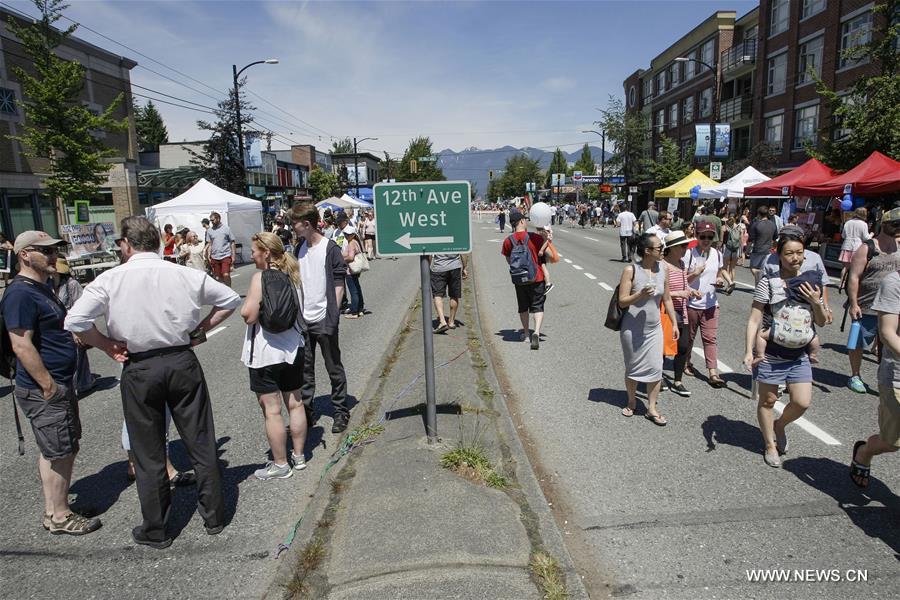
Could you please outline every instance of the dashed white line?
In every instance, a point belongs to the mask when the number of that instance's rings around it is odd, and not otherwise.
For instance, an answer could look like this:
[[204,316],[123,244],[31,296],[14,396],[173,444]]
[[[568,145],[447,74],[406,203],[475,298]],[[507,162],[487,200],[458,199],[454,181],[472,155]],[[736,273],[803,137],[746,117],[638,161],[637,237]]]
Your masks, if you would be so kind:
[[563,256],[563,254],[557,252],[558,255],[561,259]]
[[594,238],[587,236],[583,236],[585,240],[586,239],[592,241],[600,241],[595,238]]
[[596,280],[596,276],[593,275],[589,273],[585,272],[584,275],[588,278],[592,280]]
[[614,288],[610,286],[604,282],[600,281],[602,282],[598,282],[598,285],[607,291],[613,291]]
[[572,264],[573,268],[580,271],[580,270],[584,270],[582,269],[584,268],[578,265]]
[[238,272],[235,272],[231,273],[231,278],[238,277],[243,273]]
[[212,330],[206,334],[207,339],[223,331],[228,328],[227,324],[226,326],[221,326],[217,328]]
[[736,286],[748,289],[755,289],[755,286],[747,284],[744,283],[739,281],[734,282]]
[[[792,422],[808,433],[814,436],[827,445],[834,446],[838,446],[842,445],[839,441],[808,420],[803,416]],[[782,401],[776,401],[774,407],[780,416],[786,406]]]
[[567,259],[564,259],[565,262],[569,264],[572,264],[573,261],[569,259],[565,258]]

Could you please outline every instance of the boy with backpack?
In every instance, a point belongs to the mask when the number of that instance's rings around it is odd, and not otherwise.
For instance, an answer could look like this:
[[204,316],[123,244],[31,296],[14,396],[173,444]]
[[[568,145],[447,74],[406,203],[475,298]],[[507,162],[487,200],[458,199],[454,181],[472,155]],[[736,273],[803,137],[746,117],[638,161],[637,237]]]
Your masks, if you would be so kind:
[[[546,290],[544,274],[539,265],[538,252],[545,242],[540,234],[527,232],[527,221],[522,213],[514,208],[510,210],[510,223],[515,231],[503,241],[501,252],[509,264],[511,278],[516,290],[519,317],[522,325],[521,341],[530,340],[532,350],[539,350],[540,332],[542,323]],[[534,330],[530,332],[529,328],[530,314],[534,316]]]

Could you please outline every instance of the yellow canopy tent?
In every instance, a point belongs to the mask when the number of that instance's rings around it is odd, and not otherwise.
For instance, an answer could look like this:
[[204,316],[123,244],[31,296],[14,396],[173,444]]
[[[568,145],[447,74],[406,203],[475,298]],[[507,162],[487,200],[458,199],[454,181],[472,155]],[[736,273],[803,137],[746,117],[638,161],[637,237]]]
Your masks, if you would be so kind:
[[698,170],[694,171],[679,181],[665,188],[656,190],[654,194],[655,198],[691,198],[690,191],[693,187],[699,185],[702,187],[712,187],[720,184],[708,177]]

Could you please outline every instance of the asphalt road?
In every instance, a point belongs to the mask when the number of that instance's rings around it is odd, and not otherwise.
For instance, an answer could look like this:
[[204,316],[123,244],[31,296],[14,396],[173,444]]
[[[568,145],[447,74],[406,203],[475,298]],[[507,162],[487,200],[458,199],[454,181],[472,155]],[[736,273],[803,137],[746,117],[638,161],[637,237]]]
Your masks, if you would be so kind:
[[[309,468],[287,480],[257,481],[251,474],[264,463],[268,449],[259,405],[249,389],[247,370],[239,361],[246,326],[235,314],[196,351],[209,383],[223,468],[229,525],[220,536],[207,536],[197,512],[194,488],[180,488],[175,492],[170,527],[178,532],[173,546],[161,551],[133,544],[129,531],[141,521],[135,486],[127,484],[125,455],[120,446],[122,411],[117,379],[119,367],[99,351],[90,351],[91,364],[106,389],[92,393],[80,402],[83,437],[71,489],[76,509],[96,511],[104,522],[102,530],[81,538],[49,535],[39,524],[43,506],[36,464],[37,452],[28,423],[24,420],[27,455],[18,457],[8,386],[3,388],[0,415],[0,508],[4,519],[0,531],[0,598],[259,598],[277,566],[270,554],[279,542],[283,542],[304,510],[336,443],[331,432],[330,386],[322,361],[318,361],[316,407],[324,416],[310,434],[307,457]],[[372,270],[362,280],[369,315],[359,320],[345,320],[341,325],[341,346],[351,396],[366,400],[366,386],[418,290],[419,276],[416,258],[372,261]],[[189,463],[173,426],[172,458],[177,468],[189,468]],[[243,295],[254,268],[250,265],[238,269],[233,286]]]
[[[754,403],[749,400],[750,376],[740,368],[752,280],[749,270],[739,269],[740,286],[731,297],[720,296],[719,361],[728,389],[714,390],[701,378],[684,378],[693,395],[688,400],[663,391],[658,405],[670,424],[660,428],[637,415],[627,419],[619,413],[625,402],[622,353],[617,333],[603,328],[607,303],[622,271],[616,230],[556,226],[555,241],[564,259],[550,269],[556,288],[548,295],[541,348],[535,352],[519,340],[515,296],[499,246],[503,237],[488,215],[473,223],[479,306],[486,332],[491,332],[497,364],[508,385],[510,407],[576,563],[593,597],[610,594],[649,598],[813,598],[896,597],[900,572],[900,475],[897,455],[877,458],[868,492],[860,493],[848,479],[847,468],[853,443],[877,431],[877,392],[859,396],[844,387],[849,368],[837,322],[820,332],[824,346],[816,369],[813,402],[804,423],[795,423],[787,431],[791,445],[782,470],[764,465]],[[825,569],[829,573],[801,575],[830,579],[822,582],[759,583],[747,581],[749,569]],[[866,359],[862,379],[874,386],[876,365]],[[831,307],[840,316],[839,295],[831,289]],[[866,571],[867,582],[848,581],[858,570]],[[702,353],[694,352],[693,362],[704,375]]]

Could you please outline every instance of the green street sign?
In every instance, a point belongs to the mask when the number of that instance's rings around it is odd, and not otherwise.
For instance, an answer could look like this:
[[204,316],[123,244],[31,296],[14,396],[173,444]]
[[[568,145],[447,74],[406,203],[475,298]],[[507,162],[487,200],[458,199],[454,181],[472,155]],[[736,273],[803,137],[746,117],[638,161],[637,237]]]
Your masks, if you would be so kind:
[[468,181],[377,183],[373,188],[376,228],[376,250],[379,255],[392,256],[471,252],[470,186]]
[[438,157],[434,156],[428,156],[424,157],[419,157],[417,160],[420,162],[436,162],[438,161]]

